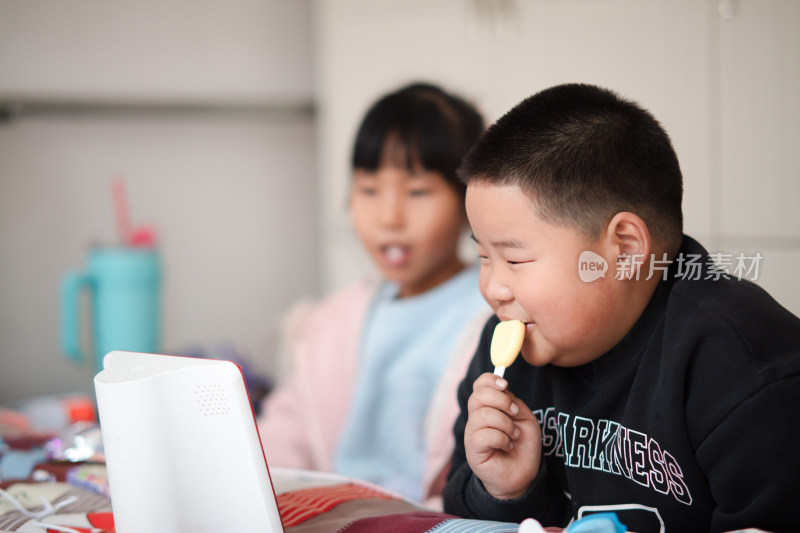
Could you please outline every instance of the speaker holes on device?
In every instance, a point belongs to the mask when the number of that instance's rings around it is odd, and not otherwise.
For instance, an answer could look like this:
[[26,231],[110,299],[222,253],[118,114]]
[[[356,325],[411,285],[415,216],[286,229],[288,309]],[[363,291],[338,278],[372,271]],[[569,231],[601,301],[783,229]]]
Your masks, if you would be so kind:
[[198,385],[194,390],[195,401],[198,406],[199,412],[204,416],[226,415],[230,413],[230,407],[227,395],[224,391],[222,385],[213,384],[211,385]]

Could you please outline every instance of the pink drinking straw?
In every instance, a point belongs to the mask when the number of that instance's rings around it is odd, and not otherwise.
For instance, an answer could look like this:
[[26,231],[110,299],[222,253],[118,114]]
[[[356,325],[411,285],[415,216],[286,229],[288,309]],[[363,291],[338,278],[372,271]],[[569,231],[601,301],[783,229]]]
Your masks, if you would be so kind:
[[128,207],[124,178],[116,178],[112,183],[112,191],[116,216],[118,233],[123,245],[128,246],[131,244],[131,230]]
[[134,247],[141,247],[150,248],[156,245],[156,233],[154,229],[147,226],[143,226],[136,228],[132,228],[130,221],[125,183],[124,178],[118,177],[112,183],[112,191],[119,235],[123,246]]

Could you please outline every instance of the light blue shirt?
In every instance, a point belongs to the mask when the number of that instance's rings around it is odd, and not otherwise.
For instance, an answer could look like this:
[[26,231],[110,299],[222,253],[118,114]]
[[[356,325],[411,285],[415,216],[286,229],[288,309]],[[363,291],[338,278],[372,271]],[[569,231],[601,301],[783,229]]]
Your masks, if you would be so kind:
[[426,459],[424,426],[426,414],[435,390],[453,354],[456,344],[464,329],[487,304],[480,295],[478,282],[479,266],[467,268],[449,280],[429,291],[413,297],[397,299],[398,287],[393,283],[384,283],[379,290],[366,321],[359,356],[359,371],[350,411],[335,457],[335,468],[339,473],[378,484],[418,501],[422,499],[421,488]]

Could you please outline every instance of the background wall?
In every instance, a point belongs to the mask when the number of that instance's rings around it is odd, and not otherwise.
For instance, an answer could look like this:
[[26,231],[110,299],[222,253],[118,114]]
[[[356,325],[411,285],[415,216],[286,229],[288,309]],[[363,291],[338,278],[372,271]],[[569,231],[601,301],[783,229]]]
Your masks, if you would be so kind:
[[[125,4],[103,0],[75,0],[68,2],[0,0],[0,107],[11,119],[0,123],[0,404],[41,394],[91,389],[91,370],[67,363],[58,345],[58,287],[64,272],[83,266],[89,245],[115,241],[110,181],[121,174],[126,178],[134,222],[157,227],[165,264],[164,348],[170,350],[230,343],[251,357],[262,371],[274,371],[279,317],[297,298],[316,295],[353,279],[370,267],[352,234],[346,207],[350,148],[357,123],[370,102],[386,91],[416,79],[437,82],[475,101],[491,122],[528,95],[555,83],[579,81],[605,85],[651,109],[672,137],[684,171],[686,230],[715,252],[762,254],[758,281],[795,314],[800,313],[800,285],[793,280],[800,263],[800,150],[800,1],[787,0],[325,0],[143,1]],[[733,18],[720,17],[720,4],[733,8]]]
[[280,317],[295,299],[318,293],[319,255],[311,49],[311,3],[307,1],[146,1],[130,3],[84,0],[65,2],[0,0],[0,106],[10,116],[0,124],[0,404],[44,394],[91,390],[94,369],[68,363],[59,345],[59,287],[65,273],[85,267],[88,247],[118,242],[110,185],[116,177],[125,177],[133,225],[148,224],[156,227],[163,264],[163,352],[236,349],[264,372],[272,369]]
[[793,0],[740,1],[694,0],[527,0],[428,1],[318,0],[316,14],[321,178],[320,195],[325,223],[323,237],[324,287],[336,286],[369,267],[353,238],[343,205],[347,190],[349,145],[365,107],[378,95],[410,80],[425,79],[440,83],[476,102],[491,123],[528,95],[560,82],[587,82],[609,87],[650,109],[669,132],[679,157],[685,180],[684,208],[686,232],[701,240],[712,253],[763,255],[757,280],[794,313],[800,313],[800,285],[794,279],[800,265],[800,212],[796,208],[800,193],[800,100],[800,3]]

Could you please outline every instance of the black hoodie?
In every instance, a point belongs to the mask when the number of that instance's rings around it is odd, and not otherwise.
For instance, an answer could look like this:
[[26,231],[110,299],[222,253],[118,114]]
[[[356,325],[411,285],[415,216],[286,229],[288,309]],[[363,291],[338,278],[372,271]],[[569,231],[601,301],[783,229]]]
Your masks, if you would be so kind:
[[681,263],[675,260],[636,324],[617,346],[591,363],[578,367],[530,366],[520,356],[505,373],[511,391],[532,409],[542,425],[544,461],[536,479],[523,497],[512,501],[498,501],[487,493],[466,462],[463,439],[472,384],[483,372],[492,372],[489,349],[497,316],[487,322],[476,354],[458,391],[461,413],[454,426],[456,446],[444,498],[445,511],[462,517],[518,522],[530,516],[546,525],[565,526],[569,520],[599,511],[615,511],[629,531],[682,533],[727,531],[755,527],[771,531],[800,531],[800,330],[800,321],[751,281],[722,277],[708,270],[709,255],[695,240],[685,236],[678,258],[699,257],[704,270],[681,275]]

